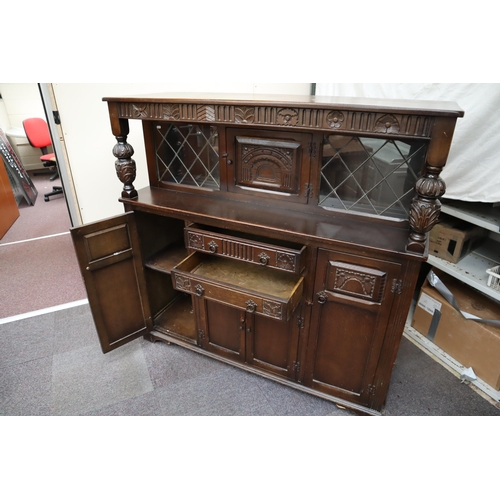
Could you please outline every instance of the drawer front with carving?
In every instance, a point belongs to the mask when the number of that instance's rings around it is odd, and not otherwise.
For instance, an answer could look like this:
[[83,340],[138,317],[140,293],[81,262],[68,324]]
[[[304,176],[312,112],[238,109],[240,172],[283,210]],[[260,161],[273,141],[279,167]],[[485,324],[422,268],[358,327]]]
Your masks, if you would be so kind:
[[195,252],[185,259],[172,270],[172,280],[174,288],[209,300],[213,300],[245,310],[249,312],[285,321],[289,319],[302,297],[303,285],[303,278],[279,271],[219,257],[207,255]]
[[229,258],[243,261],[298,274],[302,272],[305,266],[305,246],[297,245],[293,248],[291,243],[287,246],[279,246],[271,242],[255,241],[220,231],[212,231],[196,225],[185,228],[185,243],[187,248],[200,252],[223,256]]

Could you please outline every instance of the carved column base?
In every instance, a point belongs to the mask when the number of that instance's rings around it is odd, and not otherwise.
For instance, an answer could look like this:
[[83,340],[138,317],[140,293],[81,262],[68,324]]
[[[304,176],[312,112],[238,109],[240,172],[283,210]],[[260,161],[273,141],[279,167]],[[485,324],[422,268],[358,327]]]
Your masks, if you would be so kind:
[[410,207],[409,220],[411,231],[406,247],[407,251],[420,254],[424,254],[426,246],[427,234],[437,222],[441,211],[441,203],[438,199],[445,193],[446,187],[444,181],[439,177],[442,167],[438,167],[427,165],[424,176],[417,180],[415,187],[416,195],[413,199]]
[[427,234],[437,222],[441,211],[441,204],[439,200],[426,200],[416,196],[413,200],[410,210],[410,220],[411,232],[405,249],[410,252],[421,254],[425,252],[427,238]]

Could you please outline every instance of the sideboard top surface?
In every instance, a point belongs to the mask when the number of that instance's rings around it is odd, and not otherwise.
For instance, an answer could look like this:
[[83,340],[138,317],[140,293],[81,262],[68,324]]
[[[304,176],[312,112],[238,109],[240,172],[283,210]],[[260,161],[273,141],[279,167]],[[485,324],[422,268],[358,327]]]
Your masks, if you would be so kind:
[[359,245],[386,253],[399,254],[411,259],[424,260],[425,256],[405,252],[408,232],[406,225],[376,225],[368,218],[364,220],[348,217],[343,214],[328,211],[323,214],[312,214],[302,211],[291,211],[284,208],[254,202],[230,200],[223,197],[214,198],[199,194],[187,193],[180,195],[174,191],[160,188],[147,187],[139,190],[137,199],[120,199],[126,204],[139,210],[164,213],[164,214],[231,229],[261,231],[270,235],[292,240],[307,238],[319,244],[336,242],[351,245]]
[[274,106],[290,106],[313,109],[317,108],[334,110],[339,109],[356,111],[361,110],[384,112],[426,115],[435,116],[462,117],[465,112],[453,101],[443,101],[367,98],[326,96],[288,95],[270,94],[183,93],[159,93],[145,95],[114,97],[104,97],[103,101],[120,103],[181,103],[204,104],[233,105],[253,105],[264,104]]

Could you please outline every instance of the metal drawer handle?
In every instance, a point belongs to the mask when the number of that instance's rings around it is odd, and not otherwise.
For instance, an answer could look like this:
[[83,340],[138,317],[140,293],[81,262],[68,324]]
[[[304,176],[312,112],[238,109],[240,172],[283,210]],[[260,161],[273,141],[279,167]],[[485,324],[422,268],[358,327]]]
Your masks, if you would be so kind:
[[194,287],[195,293],[196,296],[200,297],[202,296],[204,292],[204,288],[199,284]]
[[259,254],[259,260],[260,264],[265,265],[267,265],[269,262],[270,258],[266,253],[262,252],[263,253]]
[[246,306],[246,311],[250,313],[254,313],[256,311],[257,305],[254,301],[250,300],[249,299],[246,303],[247,307]]
[[218,246],[215,241],[212,240],[208,245],[208,249],[210,253],[215,253],[217,251],[218,247]]
[[317,299],[318,303],[322,305],[326,303],[328,298],[327,294],[323,291],[317,294]]

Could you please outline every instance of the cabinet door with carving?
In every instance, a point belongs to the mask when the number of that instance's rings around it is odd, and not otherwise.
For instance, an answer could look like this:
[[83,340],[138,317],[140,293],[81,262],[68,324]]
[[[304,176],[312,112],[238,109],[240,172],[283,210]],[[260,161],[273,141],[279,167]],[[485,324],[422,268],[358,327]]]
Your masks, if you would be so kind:
[[372,395],[376,386],[374,378],[386,331],[389,323],[394,297],[400,283],[401,266],[395,263],[320,249],[318,253],[318,261],[315,282],[314,299],[304,378],[304,383],[318,390],[349,401],[366,404]]
[[312,135],[293,132],[270,131],[241,129],[229,129],[227,133],[227,153],[223,155],[226,160],[228,176],[228,189],[237,193],[301,203],[307,203],[312,194],[310,180],[310,166],[312,153],[315,149],[312,142]]

